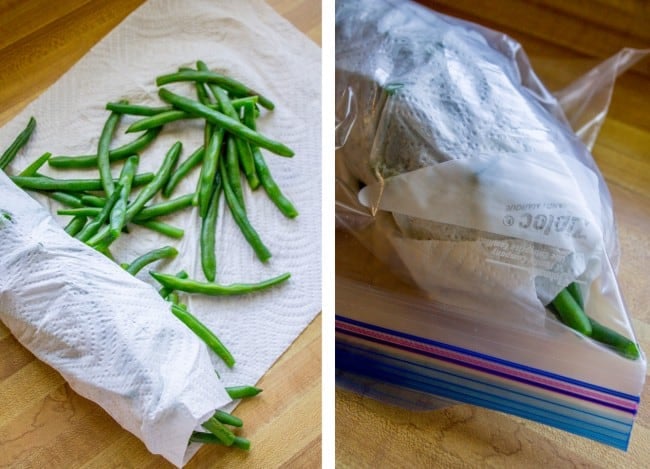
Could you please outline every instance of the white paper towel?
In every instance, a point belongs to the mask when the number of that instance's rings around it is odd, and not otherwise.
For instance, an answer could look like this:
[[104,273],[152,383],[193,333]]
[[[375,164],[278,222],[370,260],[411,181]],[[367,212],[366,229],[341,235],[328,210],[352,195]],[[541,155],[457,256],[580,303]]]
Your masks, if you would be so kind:
[[[218,283],[256,282],[284,272],[292,272],[290,281],[271,290],[244,297],[220,298],[192,296],[182,298],[196,316],[217,333],[238,361],[231,371],[213,356],[213,362],[225,385],[255,384],[320,310],[321,259],[320,102],[320,49],[262,1],[238,2],[198,0],[150,0],[127,18],[56,83],[0,130],[0,147],[14,139],[32,114],[38,120],[37,128],[28,146],[23,149],[8,169],[15,174],[46,150],[56,154],[93,154],[108,112],[104,110],[105,102],[127,99],[132,103],[160,105],[154,80],[157,75],[174,72],[180,66],[194,66],[196,59],[204,60],[210,68],[246,82],[276,103],[274,112],[262,111],[257,130],[288,145],[296,154],[291,160],[263,152],[275,179],[301,213],[292,221],[280,214],[261,188],[254,193],[245,187],[245,200],[250,220],[274,256],[266,265],[259,262],[221,201],[217,231]],[[180,251],[175,260],[152,265],[151,269],[172,273],[185,268],[193,278],[202,279],[198,243],[200,223],[195,209],[188,209],[165,220],[186,230],[184,238],[178,241],[135,227],[111,247],[118,262],[127,262],[147,251],[170,243]],[[203,143],[202,120],[190,120],[167,125],[156,141],[141,154],[139,172],[157,170],[167,149],[178,139],[183,143],[183,159]],[[96,170],[57,171],[46,167],[41,171],[54,177],[97,177]],[[135,136],[122,132],[135,118],[123,118],[112,146],[133,140]],[[194,191],[199,171],[194,171],[176,189],[175,196]],[[193,85],[180,83],[166,86],[175,92],[194,97]],[[60,206],[41,195],[31,194],[54,214]],[[138,277],[155,286],[145,269]],[[66,217],[59,217],[60,225],[67,222]]]
[[100,254],[67,235],[46,210],[17,187],[0,170],[0,237],[3,251],[0,262],[0,317],[20,342],[38,357],[59,371],[75,391],[99,404],[125,428],[141,438],[151,452],[161,454],[177,465],[182,464],[191,432],[218,408],[229,402],[230,398],[215,374],[206,348],[197,337],[169,312],[169,306],[153,288],[139,281]]

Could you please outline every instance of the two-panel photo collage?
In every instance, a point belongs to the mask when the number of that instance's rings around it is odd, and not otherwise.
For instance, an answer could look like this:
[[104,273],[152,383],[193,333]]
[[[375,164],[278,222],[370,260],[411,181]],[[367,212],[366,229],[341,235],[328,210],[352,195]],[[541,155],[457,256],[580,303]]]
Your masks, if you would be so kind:
[[650,338],[650,5],[645,1],[465,0],[0,0],[0,469],[208,468],[650,468],[650,396],[647,361]]

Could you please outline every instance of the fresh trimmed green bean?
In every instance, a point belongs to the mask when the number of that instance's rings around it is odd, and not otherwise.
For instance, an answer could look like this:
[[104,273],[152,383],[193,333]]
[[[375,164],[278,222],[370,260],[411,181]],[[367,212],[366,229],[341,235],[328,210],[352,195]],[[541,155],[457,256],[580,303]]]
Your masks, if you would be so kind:
[[0,169],[5,169],[15,157],[22,147],[23,148],[29,140],[36,126],[36,120],[31,116],[24,130],[23,129],[15,139],[0,157]]
[[[162,287],[159,291],[160,296],[165,299],[166,299],[173,291],[174,290],[166,287]],[[180,270],[175,276],[179,278],[188,278],[189,274],[184,270]]]
[[236,427],[243,427],[243,421],[239,418],[233,415],[223,411],[217,410],[213,416],[215,418],[222,423],[228,425]]
[[[113,111],[123,114],[138,116],[153,116],[162,113],[175,110],[172,106],[157,107],[153,107],[141,105],[125,104],[111,102],[106,104],[106,110]],[[233,99],[232,103],[235,108],[239,108],[246,103],[250,103],[257,104],[258,100],[258,96],[249,96],[249,97]],[[217,108],[214,104],[211,104],[212,107]]]
[[[216,436],[211,433],[203,432],[193,432],[190,438],[190,442],[196,443],[207,444],[222,444],[220,440]],[[242,437],[236,436],[234,441],[231,447],[236,447],[240,449],[246,450],[250,450],[250,441],[247,439]]]
[[176,110],[171,110],[163,112],[135,121],[127,128],[126,133],[137,132],[154,128],[160,127],[168,123],[184,119],[195,118],[195,116],[187,112]]
[[158,217],[168,215],[191,205],[193,197],[193,194],[187,194],[164,202],[162,202],[145,207],[134,217],[134,220],[141,221],[147,220]]
[[152,116],[164,112],[173,110],[173,108],[168,106],[166,107],[153,107],[141,105],[128,104],[124,104],[120,102],[116,103],[114,102],[110,102],[106,104],[106,109],[110,111],[117,112],[121,114],[135,115],[142,116]]
[[84,206],[81,200],[78,196],[66,192],[58,191],[50,192],[47,195],[54,200],[55,200],[66,206],[74,208],[80,208],[84,207]]
[[[126,212],[126,218],[125,222],[128,223],[140,212],[148,201],[155,196],[167,179],[168,175],[174,167],[180,153],[182,146],[181,142],[177,141],[172,146],[167,153],[159,170],[146,186],[140,191],[135,199],[128,206]],[[101,230],[92,238],[88,242],[91,246],[100,245],[98,244],[109,237],[109,227],[106,227]],[[153,223],[159,223],[157,222],[145,222],[142,224]]]
[[121,184],[121,189],[119,198],[113,207],[110,214],[110,236],[116,238],[121,234],[122,230],[126,224],[126,212],[128,204],[128,200],[131,193],[133,179],[137,170],[139,158],[136,154],[128,158],[120,173],[119,180]]
[[551,303],[558,315],[561,322],[584,335],[591,336],[592,328],[589,320],[582,309],[567,290],[565,289],[559,293]]
[[179,253],[173,246],[164,246],[166,247],[159,248],[146,253],[132,261],[125,270],[135,276],[143,268],[147,265],[156,261],[166,258],[173,258]]
[[[259,180],[256,174],[253,159],[250,148],[247,141],[240,139],[235,139],[236,149],[250,187],[254,190],[259,186]],[[221,112],[239,123],[240,121],[239,115],[233,106],[225,90],[213,83],[208,83],[208,86],[220,106]],[[201,61],[197,61],[197,67],[199,71],[209,71],[207,65]],[[243,197],[241,200],[243,206]]]
[[253,157],[257,173],[262,185],[270,199],[287,218],[294,218],[298,215],[298,211],[292,203],[283,193],[273,178],[260,150],[258,147],[253,149]]
[[240,283],[227,285],[222,285],[214,283],[205,283],[189,279],[181,279],[171,275],[152,271],[150,274],[162,285],[172,289],[189,293],[198,293],[208,295],[220,296],[241,295],[264,290],[284,282],[290,278],[290,273],[286,273],[257,283],[247,284]]
[[157,232],[164,235],[176,239],[181,239],[184,235],[184,230],[180,228],[170,225],[166,223],[154,220],[148,220],[144,221],[134,221],[135,224],[149,229]]
[[180,300],[178,294],[175,292],[171,292],[165,299],[171,303],[175,305],[180,305]]
[[[252,152],[257,174],[262,185],[271,200],[286,217],[291,218],[295,218],[299,213],[291,202],[282,192],[277,184],[274,180],[259,148],[255,146],[251,146]],[[254,106],[245,106],[243,123],[252,129],[256,131],[256,126],[254,114]]]
[[206,216],[202,219],[200,237],[200,253],[202,269],[207,280],[213,282],[216,276],[216,251],[215,247],[216,227],[219,201],[222,188],[221,185],[221,175],[217,173],[215,180],[213,193]]
[[232,136],[227,137],[226,156],[225,162],[226,166],[226,172],[228,176],[228,181],[232,190],[235,195],[240,206],[245,213],[245,207],[243,191],[241,183],[241,175],[239,165],[238,151],[235,140]]
[[199,82],[195,82],[195,86],[197,93],[197,97],[198,101],[205,105],[209,105],[213,103],[210,98],[205,87],[204,83]]
[[200,116],[239,137],[250,141],[261,147],[279,155],[289,157],[294,155],[293,151],[282,143],[274,141],[259,133],[251,130],[242,124],[215,110],[202,104],[195,100],[178,95],[164,88],[159,88],[159,95],[163,100],[171,104],[181,110]]
[[579,306],[584,310],[584,301],[582,295],[579,285],[575,282],[570,283],[566,288],[567,290]]
[[235,436],[233,432],[226,427],[214,417],[212,417],[207,421],[202,423],[202,426],[208,430],[220,440],[220,442],[226,446],[232,446],[235,440]]
[[[136,154],[143,149],[154,140],[161,131],[162,127],[150,129],[134,140],[124,145],[109,151],[109,158],[111,162],[123,160],[132,155]],[[97,167],[97,155],[82,155],[80,156],[55,156],[49,159],[48,164],[53,167],[60,168],[86,168]]]
[[168,181],[168,176],[176,164],[182,148],[181,142],[177,140],[168,151],[165,156],[162,164],[155,176],[140,192],[135,199],[129,206],[127,210],[127,221],[132,220],[144,207],[147,202],[163,187],[164,183]]
[[[101,191],[103,188],[101,179],[59,179],[45,178],[37,176],[24,177],[20,176],[11,176],[12,181],[21,188],[40,191],[68,191],[72,192],[93,191]],[[150,183],[154,178],[154,174],[148,172],[135,175],[133,182],[133,186],[139,186]],[[117,179],[112,182],[117,182]]]
[[221,169],[222,181],[226,202],[235,221],[239,227],[244,237],[251,246],[260,260],[263,262],[267,261],[271,256],[270,252],[260,239],[259,235],[250,223],[243,208],[239,204],[236,196],[232,190],[225,169],[225,165],[222,165]]
[[[114,186],[117,190],[107,199],[106,203],[98,215],[79,232],[76,237],[87,244],[89,239],[97,233],[98,231],[108,220],[112,209],[119,197],[119,190],[121,190],[121,183],[118,181]],[[106,251],[102,246],[99,250],[102,252]]]
[[110,151],[110,144],[121,117],[121,114],[112,111],[106,121],[99,139],[97,154],[97,164],[104,191],[106,196],[110,196],[114,190],[115,183],[114,182],[111,174],[109,153]]
[[259,93],[234,79],[209,71],[203,71],[185,70],[179,72],[160,76],[156,78],[156,83],[159,87],[173,82],[186,81],[194,81],[217,84],[228,91],[237,96],[257,96],[260,105],[269,110],[274,109],[274,104],[267,98]]
[[235,365],[235,359],[225,346],[212,331],[203,324],[186,309],[177,305],[172,305],[171,308],[173,314],[179,319],[202,340],[203,340],[210,349],[225,362],[228,367],[231,368]]
[[85,216],[75,216],[69,222],[64,229],[70,236],[74,236],[82,230],[85,225],[87,220]]
[[200,173],[197,193],[198,197],[199,214],[202,219],[206,216],[214,188],[214,184],[215,176],[218,170],[220,156],[223,139],[225,134],[224,130],[219,128],[214,130],[204,153],[203,165]]
[[85,194],[81,196],[81,201],[84,206],[91,207],[101,208],[105,205],[106,199],[103,197],[90,194]]
[[639,350],[636,344],[627,338],[613,330],[603,325],[591,318],[588,318],[592,328],[591,338],[599,342],[611,347],[625,357],[634,360],[638,359],[640,355]]
[[253,397],[257,395],[263,390],[254,386],[233,386],[225,388],[231,399],[239,399]]
[[201,146],[192,154],[178,166],[178,167],[172,174],[169,180],[165,186],[162,192],[163,197],[169,197],[178,184],[190,171],[202,161],[204,157],[204,146]]
[[65,215],[78,216],[93,217],[97,216],[101,211],[101,207],[78,207],[80,208],[61,209],[57,211],[57,215]]
[[49,152],[46,152],[38,158],[17,175],[20,176],[34,176],[37,172],[49,159],[53,155]]

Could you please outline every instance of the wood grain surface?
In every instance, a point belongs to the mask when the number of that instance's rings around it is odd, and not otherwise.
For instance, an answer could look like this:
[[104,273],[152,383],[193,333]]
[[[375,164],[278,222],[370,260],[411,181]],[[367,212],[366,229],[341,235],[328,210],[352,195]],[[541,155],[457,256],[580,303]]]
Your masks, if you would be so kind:
[[[172,467],[162,458],[151,455],[140,441],[117,425],[100,407],[74,393],[56,371],[39,361],[16,341],[0,321],[0,467],[23,468],[119,468],[155,468]],[[0,125],[4,124],[44,91],[143,1],[139,0],[0,0]],[[240,405],[235,412],[246,422],[242,434],[252,441],[252,451],[246,452],[208,445],[203,447],[186,467],[193,468],[224,467],[321,467],[321,320],[319,315],[257,384],[265,390],[261,395]],[[321,4],[313,0],[268,0],[269,4],[319,45],[321,35]]]
[[[650,382],[646,381],[639,412],[627,453],[594,442],[550,427],[501,413],[468,405],[457,405],[432,412],[410,412],[341,390],[336,390],[336,466],[343,468],[386,467],[549,468],[581,467],[650,468]],[[474,21],[507,33],[522,43],[538,73],[551,89],[557,89],[623,47],[650,48],[650,2],[639,0],[546,0],[526,1],[437,0],[425,2],[442,12]],[[612,192],[622,253],[619,280],[641,346],[647,354],[650,350],[650,181],[650,61],[650,56],[617,82],[607,119],[602,129],[593,152]],[[348,235],[336,233],[337,271],[356,278],[367,277],[374,285],[390,285],[398,289],[410,289],[385,271]]]

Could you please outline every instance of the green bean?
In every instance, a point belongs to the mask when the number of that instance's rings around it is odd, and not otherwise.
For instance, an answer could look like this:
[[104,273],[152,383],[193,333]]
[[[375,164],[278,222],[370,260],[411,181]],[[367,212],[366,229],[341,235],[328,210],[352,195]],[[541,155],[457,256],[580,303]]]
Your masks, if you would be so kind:
[[257,96],[260,105],[269,110],[274,109],[274,104],[267,98],[256,91],[233,79],[210,71],[198,71],[189,70],[161,76],[156,78],[156,83],[159,87],[169,83],[181,81],[195,81],[216,84],[227,90],[233,94],[239,96]]
[[640,355],[639,350],[636,344],[622,335],[611,329],[603,325],[591,318],[588,318],[592,328],[592,331],[590,337],[597,341],[613,348],[625,357],[634,360],[638,359]]
[[[125,223],[129,223],[143,208],[148,201],[155,196],[167,179],[168,175],[174,167],[180,153],[182,146],[181,142],[177,141],[172,146],[167,153],[159,170],[146,186],[141,190],[135,199],[127,207],[125,219]],[[110,228],[106,227],[101,230],[92,238],[87,242],[92,246],[97,245],[103,240],[108,238]]]
[[103,197],[90,194],[82,194],[81,197],[81,201],[84,206],[89,207],[101,208],[105,205],[106,199]]
[[22,176],[34,176],[37,172],[49,159],[53,155],[49,152],[46,152],[38,158],[22,171],[17,175]]
[[[272,177],[268,167],[259,148],[252,145],[251,149],[257,173],[261,183],[267,194],[271,200],[286,217],[291,218],[295,218],[299,213],[289,199],[284,196],[279,187]],[[244,113],[244,124],[253,130],[256,128],[253,106],[246,106]]]
[[182,146],[181,141],[176,141],[166,154],[162,164],[155,176],[142,190],[135,199],[129,206],[127,210],[127,221],[129,221],[143,209],[145,205],[162,187],[168,180],[168,176],[174,167],[179,157]]
[[260,260],[263,262],[267,261],[271,256],[270,252],[260,239],[259,235],[252,226],[249,221],[244,210],[238,203],[236,196],[232,190],[227,176],[225,170],[225,165],[222,165],[221,172],[226,202],[235,221],[239,227],[244,237],[251,246]]
[[81,200],[78,196],[66,192],[58,191],[50,192],[47,195],[54,200],[55,200],[66,206],[74,208],[80,208],[84,207],[84,206]]
[[170,214],[187,207],[191,205],[193,197],[193,194],[185,194],[185,195],[163,202],[162,202],[145,207],[134,217],[134,220],[142,221]]
[[114,182],[111,174],[109,153],[110,149],[110,144],[118,124],[121,117],[121,114],[112,111],[106,121],[99,139],[97,154],[97,164],[104,191],[107,196],[110,196],[114,190],[115,183]]
[[571,284],[566,287],[567,290],[573,298],[584,311],[584,301],[582,295],[582,293],[579,286],[576,282],[572,282]]
[[[162,287],[159,291],[160,296],[165,299],[166,299],[173,291],[174,290],[166,287]],[[189,274],[184,270],[180,270],[175,276],[179,278],[188,278]]]
[[202,426],[208,430],[220,440],[220,442],[226,446],[232,446],[235,440],[235,436],[233,432],[226,427],[214,417],[212,417],[207,421],[202,423]]
[[166,258],[174,258],[179,253],[173,246],[164,246],[166,247],[159,248],[146,253],[132,261],[125,270],[134,276],[136,276],[139,271],[147,265],[156,261]]
[[144,221],[134,221],[135,224],[149,229],[157,232],[164,235],[172,238],[179,239],[184,236],[184,230],[160,221],[152,220],[148,220]]
[[[138,116],[153,116],[162,113],[175,110],[172,106],[157,107],[153,107],[141,105],[125,104],[111,102],[106,104],[106,110],[113,111],[123,114]],[[251,97],[240,98],[232,100],[232,103],[235,108],[240,108],[246,103],[250,103],[257,104],[258,100],[258,96],[249,96]],[[217,108],[214,104],[210,104],[213,108]]]
[[589,320],[581,308],[568,291],[565,289],[558,294],[552,302],[552,305],[555,309],[561,322],[584,335],[588,336],[592,333],[592,328]]
[[119,180],[122,185],[119,198],[112,208],[110,215],[110,234],[112,238],[117,238],[126,224],[126,212],[128,204],[128,199],[131,193],[133,179],[137,170],[139,162],[139,157],[135,155],[128,158],[120,173]]
[[226,172],[228,176],[228,181],[233,192],[237,198],[238,203],[245,212],[245,206],[242,186],[241,183],[241,174],[239,168],[239,164],[238,153],[235,141],[232,137],[228,137],[226,151]]
[[[240,139],[236,139],[237,152],[247,179],[251,188],[256,189],[259,185],[259,181],[256,174],[252,155],[247,141]],[[239,116],[227,94],[222,88],[209,82],[208,86],[220,106],[221,112],[235,121],[240,122]],[[209,71],[207,66],[203,61],[198,61],[197,64],[198,71]],[[241,200],[243,206],[243,197]]]
[[180,300],[178,294],[175,292],[171,292],[165,299],[171,303],[172,304],[176,305],[180,305]]
[[[93,191],[100,191],[104,188],[100,179],[59,179],[45,178],[37,176],[24,177],[20,176],[11,176],[12,181],[21,188],[26,189],[42,191],[68,191],[72,192]],[[154,174],[148,172],[135,175],[133,182],[133,186],[139,186],[150,183],[154,178]],[[117,182],[117,179],[112,182]]]
[[206,216],[202,219],[200,237],[200,253],[202,269],[207,280],[211,282],[215,280],[216,272],[216,258],[215,245],[216,227],[218,212],[218,207],[221,191],[221,178],[219,173],[216,174],[213,193]]
[[57,211],[58,216],[59,215],[83,216],[90,217],[94,217],[98,215],[101,211],[101,207],[80,207],[78,208],[62,209]]
[[[114,187],[118,190],[107,199],[106,203],[98,215],[79,232],[76,236],[78,239],[88,244],[88,240],[108,221],[110,213],[119,196],[119,191],[121,188],[121,184],[118,180]],[[100,249],[100,251],[104,251],[104,249]]]
[[243,421],[239,418],[233,415],[226,412],[220,410],[216,410],[213,417],[223,424],[232,426],[237,427],[243,427]]
[[214,103],[210,99],[204,84],[200,82],[196,82],[195,85],[197,93],[197,97],[198,101],[205,105],[209,105]]
[[215,129],[213,132],[205,152],[202,166],[199,178],[198,189],[198,199],[199,213],[201,218],[205,218],[214,190],[214,184],[215,176],[218,170],[221,148],[225,133],[223,129]]
[[262,389],[258,388],[254,386],[232,386],[225,388],[231,399],[239,399],[253,397],[257,395],[262,392]]
[[172,305],[171,308],[173,314],[179,319],[202,340],[203,340],[210,349],[225,362],[228,367],[231,368],[235,365],[235,359],[225,346],[212,331],[203,324],[186,309],[176,305]]
[[241,295],[264,290],[290,279],[290,273],[286,273],[257,283],[247,284],[240,283],[227,285],[222,285],[214,283],[204,283],[189,279],[180,279],[172,275],[155,272],[149,272],[162,286],[189,293],[198,293],[208,295],[220,296]]
[[200,116],[239,137],[254,142],[259,146],[265,148],[274,153],[284,156],[293,156],[294,152],[283,144],[272,140],[265,136],[257,132],[251,130],[242,124],[215,110],[202,104],[197,101],[175,94],[164,88],[159,88],[159,95],[163,100],[184,111]]
[[106,110],[117,112],[123,114],[143,116],[152,116],[164,112],[173,110],[173,108],[168,106],[166,107],[153,107],[141,105],[128,104],[124,104],[120,102],[116,103],[114,102],[110,102],[106,104]]
[[[158,127],[150,129],[134,140],[124,145],[109,151],[109,158],[111,162],[123,160],[134,154],[136,154],[143,149],[154,140],[161,131],[163,127]],[[80,156],[55,156],[49,159],[48,164],[53,167],[62,168],[86,168],[97,167],[97,155],[82,155]]]
[[29,140],[36,126],[36,120],[31,116],[27,125],[23,131],[22,130],[15,139],[0,157],[0,169],[5,169],[15,157],[22,147],[23,148]]
[[[216,436],[211,433],[201,432],[193,432],[190,438],[190,442],[205,444],[222,444],[220,440]],[[250,450],[250,442],[248,439],[238,436],[236,436],[232,446],[241,449],[246,450]]]
[[69,222],[64,229],[69,235],[74,237],[76,234],[80,232],[85,225],[87,220],[85,216],[75,216]]
[[163,112],[135,121],[126,129],[126,133],[132,133],[159,127],[174,121],[196,117],[191,114],[183,111],[175,110],[171,110]]
[[201,146],[192,154],[178,166],[178,167],[172,174],[169,180],[165,186],[162,192],[163,197],[169,197],[178,184],[190,171],[202,161],[204,157],[204,146]]

